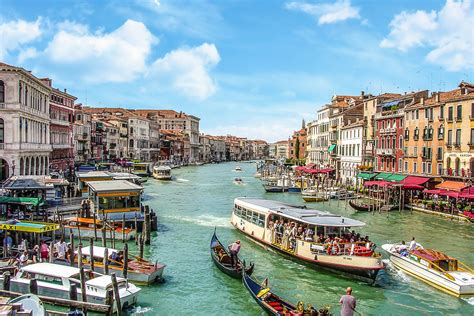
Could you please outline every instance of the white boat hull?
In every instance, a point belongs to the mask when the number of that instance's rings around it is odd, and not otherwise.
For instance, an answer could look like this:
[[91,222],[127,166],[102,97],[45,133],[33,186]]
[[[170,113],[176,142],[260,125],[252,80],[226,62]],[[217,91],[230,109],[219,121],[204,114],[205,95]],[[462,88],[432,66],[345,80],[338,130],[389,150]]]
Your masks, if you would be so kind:
[[171,175],[167,176],[161,175],[157,175],[153,174],[153,177],[158,180],[167,181],[168,181],[172,180],[172,176]]
[[455,272],[449,272],[449,274],[455,278],[455,281],[451,280],[443,274],[419,263],[407,257],[402,256],[396,252],[392,251],[391,249],[393,245],[388,244],[381,247],[390,254],[390,262],[397,268],[422,281],[440,290],[455,296],[459,296],[474,295],[474,275],[470,273],[471,280],[467,282],[457,279],[462,274],[467,274],[469,273]]

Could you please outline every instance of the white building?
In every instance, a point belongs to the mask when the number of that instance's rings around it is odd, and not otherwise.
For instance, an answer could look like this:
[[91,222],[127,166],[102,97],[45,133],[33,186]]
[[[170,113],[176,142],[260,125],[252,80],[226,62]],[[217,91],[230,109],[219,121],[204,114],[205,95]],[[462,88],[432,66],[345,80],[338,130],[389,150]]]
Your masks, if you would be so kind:
[[0,62],[0,182],[14,175],[48,175],[50,155],[52,151],[50,141],[50,124],[49,103],[51,88],[46,84],[21,67],[15,67]]
[[275,143],[276,147],[276,157],[274,158],[281,158],[288,159],[289,157],[289,142],[287,141],[279,141]]
[[356,122],[350,123],[342,127],[340,133],[340,144],[339,148],[340,166],[340,176],[343,183],[349,182],[355,184],[358,168],[362,163],[362,157],[363,131],[364,125],[363,120],[357,120]]
[[315,163],[317,167],[322,168],[326,168],[329,164],[329,151],[328,153],[330,143],[329,142],[329,116],[330,110],[329,106],[325,105],[317,112],[317,122],[315,130],[313,135],[313,139],[315,139],[314,146],[312,144],[312,148],[314,148],[315,156],[315,160],[311,163]]
[[311,121],[313,122],[308,123],[306,128],[307,130],[307,135],[306,156],[306,164],[315,164],[317,160],[317,149],[316,147],[317,137],[318,121],[316,120]]

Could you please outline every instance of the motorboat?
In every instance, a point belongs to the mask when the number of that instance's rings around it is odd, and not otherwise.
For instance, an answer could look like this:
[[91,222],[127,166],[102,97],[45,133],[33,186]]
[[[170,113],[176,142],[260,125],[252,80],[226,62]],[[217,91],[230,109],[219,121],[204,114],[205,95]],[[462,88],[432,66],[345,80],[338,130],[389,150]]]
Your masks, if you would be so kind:
[[254,175],[255,178],[261,178],[262,176],[263,175],[259,172],[256,172]]
[[[95,237],[96,232],[101,233],[104,224],[102,220],[98,219],[97,218],[94,226],[94,218],[74,217],[66,220],[64,227],[67,231],[74,234],[74,236],[78,236],[90,238]],[[127,241],[135,239],[136,233],[136,229],[124,227],[122,230],[121,222],[117,221],[113,228],[110,221],[106,224],[105,231],[106,229],[105,235],[107,239],[114,239],[116,240]]]
[[236,171],[240,171],[238,172],[242,171],[242,168],[240,166],[236,166],[234,170]]
[[[30,293],[30,280],[37,279],[38,295],[40,295],[65,299],[69,299],[70,287],[74,283],[77,287],[79,301],[82,297],[81,292],[80,269],[75,267],[51,263],[36,263],[22,267],[15,276],[10,279],[10,291],[25,294]],[[102,274],[88,270],[85,270],[86,282],[86,288],[87,302],[106,304],[106,294],[108,289],[112,288],[112,283],[111,276]],[[136,304],[141,289],[130,283],[125,279],[118,277],[117,280],[119,291],[121,304],[120,309]],[[3,290],[3,282],[0,281],[0,285]],[[114,306],[115,311],[118,306]],[[0,278],[3,281],[3,275]]]
[[[48,315],[42,301],[36,295],[30,294],[26,294],[18,297],[13,298],[8,301],[8,305],[13,305],[13,304],[21,306],[22,311],[16,311],[15,315],[26,315],[41,316]],[[8,314],[3,314],[6,315]]]
[[279,193],[286,192],[288,189],[288,187],[286,187],[275,182],[269,182],[262,184],[262,185],[267,193]]
[[[132,282],[140,284],[152,284],[163,279],[163,272],[166,265],[157,262],[153,263],[146,260],[135,257],[133,258],[129,258],[127,268],[127,279]],[[109,271],[114,272],[119,276],[123,277],[123,263],[121,260],[121,251],[107,247],[107,254],[109,262]],[[104,269],[103,262],[106,248],[98,246],[93,246],[94,268],[95,270],[103,273]],[[81,248],[82,254],[85,258],[84,266],[90,267],[91,246]],[[114,253],[119,259],[114,260],[112,258]]]
[[242,179],[243,178],[235,178],[234,181],[235,184],[239,185],[243,185],[244,183]]
[[165,166],[161,165],[163,166],[154,166],[153,169],[153,177],[158,180],[165,180],[167,181],[172,180],[171,169],[169,166]]
[[[301,261],[311,265],[351,276],[372,283],[375,279],[380,270],[384,269],[381,255],[373,251],[374,244],[370,242],[352,242],[341,240],[326,244],[325,239],[329,235],[341,237],[348,234],[355,228],[365,226],[364,222],[323,211],[308,208],[304,206],[297,206],[275,201],[258,198],[235,198],[231,221],[232,225],[242,233],[256,241],[285,255],[294,260]],[[273,224],[276,220],[290,222],[307,227],[312,233],[310,237],[296,238],[293,244],[286,242],[275,232]],[[315,239],[314,236],[323,236],[322,240]]]
[[381,246],[390,256],[390,261],[395,267],[420,280],[440,290],[455,296],[474,296],[474,270],[459,260],[443,253],[443,252],[431,249],[423,249],[418,243],[415,250],[409,251],[401,251],[401,244],[385,244]]
[[300,192],[302,193],[302,197],[305,202],[319,202],[326,201],[329,199],[328,198],[327,194],[323,191],[319,191],[317,187],[310,187]]

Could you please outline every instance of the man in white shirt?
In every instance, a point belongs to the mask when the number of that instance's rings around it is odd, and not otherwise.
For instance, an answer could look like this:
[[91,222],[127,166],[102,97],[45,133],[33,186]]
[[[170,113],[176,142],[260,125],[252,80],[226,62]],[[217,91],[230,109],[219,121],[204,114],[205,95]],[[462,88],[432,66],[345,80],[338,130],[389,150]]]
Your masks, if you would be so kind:
[[417,242],[416,244],[415,237],[412,237],[412,239],[409,245],[409,251],[413,251],[416,250]]
[[28,258],[28,253],[25,249],[21,255],[19,259],[19,264],[20,268],[25,266],[26,264],[27,266]]

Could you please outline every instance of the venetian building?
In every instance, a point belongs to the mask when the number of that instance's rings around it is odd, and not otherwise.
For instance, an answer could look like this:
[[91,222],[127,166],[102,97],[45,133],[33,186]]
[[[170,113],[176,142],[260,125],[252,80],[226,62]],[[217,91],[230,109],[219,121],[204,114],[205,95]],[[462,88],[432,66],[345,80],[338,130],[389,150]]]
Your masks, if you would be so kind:
[[48,174],[51,154],[52,150],[50,142],[50,120],[49,101],[52,88],[23,68],[0,63],[0,182],[13,175],[44,175]]

